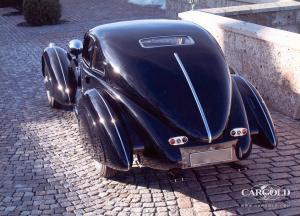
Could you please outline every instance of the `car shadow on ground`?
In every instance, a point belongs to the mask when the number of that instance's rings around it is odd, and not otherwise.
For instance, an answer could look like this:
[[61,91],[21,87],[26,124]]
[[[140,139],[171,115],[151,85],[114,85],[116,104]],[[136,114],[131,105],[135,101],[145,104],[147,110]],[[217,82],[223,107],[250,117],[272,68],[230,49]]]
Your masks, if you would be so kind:
[[[133,168],[128,172],[121,172],[111,179],[101,178],[95,162],[80,142],[77,122],[72,112],[49,109],[44,97],[39,103],[39,112],[33,107],[32,111],[25,110],[20,112],[21,121],[12,121],[9,117],[1,119],[11,125],[10,135],[5,141],[1,139],[0,146],[1,175],[0,182],[0,211],[9,214],[18,214],[25,210],[42,214],[47,212],[54,213],[74,212],[78,214],[83,214],[89,212],[99,215],[109,212],[123,211],[131,213],[145,213],[149,211],[166,211],[173,215],[184,212],[188,214],[202,215],[214,212],[223,212],[227,215],[249,213],[262,210],[259,206],[243,207],[244,204],[253,205],[260,204],[255,198],[241,196],[241,190],[251,188],[254,184],[270,182],[285,185],[283,180],[271,182],[268,176],[270,172],[267,168],[271,167],[269,158],[275,153],[255,147],[249,159],[236,163],[224,164],[177,171],[175,176],[168,171],[161,171],[148,168]],[[268,158],[263,158],[264,154]]]
[[[250,181],[245,181],[245,172],[247,172],[247,166],[242,165],[239,163],[229,163],[215,166],[206,166],[192,169],[180,170],[176,170],[174,177],[173,172],[156,170],[148,168],[133,168],[128,173],[120,172],[117,176],[112,178],[111,180],[124,183],[128,185],[133,185],[137,187],[149,189],[150,194],[155,195],[155,191],[161,191],[167,194],[174,194],[177,204],[180,209],[190,209],[197,215],[215,211],[222,211],[227,215],[232,214],[236,214],[235,208],[244,208],[247,210],[243,205],[248,204],[258,204],[258,201],[250,197],[245,198],[241,194],[241,190],[251,188],[251,184]],[[234,184],[231,180],[237,178],[239,178],[241,184]],[[168,203],[168,198],[175,198],[172,196],[163,197]],[[128,178],[128,175],[134,176],[134,179]]]

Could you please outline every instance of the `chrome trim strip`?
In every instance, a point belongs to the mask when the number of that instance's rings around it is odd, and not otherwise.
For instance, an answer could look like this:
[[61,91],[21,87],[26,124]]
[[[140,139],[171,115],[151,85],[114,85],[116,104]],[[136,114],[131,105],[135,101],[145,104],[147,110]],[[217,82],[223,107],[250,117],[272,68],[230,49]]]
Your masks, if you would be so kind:
[[[61,70],[61,72],[63,76],[65,84],[65,87],[68,88],[65,77],[63,70],[63,69],[59,56],[55,47],[53,47],[59,62]],[[71,102],[69,93],[68,92],[64,92],[67,93],[69,100],[69,102]]]
[[[254,95],[259,105],[262,110],[268,124],[270,128],[270,132],[271,131],[274,142],[276,142],[275,134],[273,132],[272,127],[267,117],[267,115],[261,104],[261,103],[256,94],[253,90],[252,88],[255,88],[251,83],[246,80],[241,76],[238,75],[246,84],[250,89],[251,91]],[[270,113],[269,116],[271,116]]]
[[[195,42],[192,37],[185,35],[170,35],[168,36],[160,36],[144,38],[139,39],[139,43],[142,48],[149,49],[163,47],[170,47],[183,46],[190,46],[195,44]],[[142,41],[145,40],[149,39],[162,38],[167,38],[170,37],[187,37],[190,41],[191,39],[192,44],[188,44],[188,45],[187,44],[173,45],[160,45],[149,47],[144,46]]]
[[[127,163],[128,168],[129,166],[129,160],[127,156],[126,150],[125,149],[124,144],[123,142],[120,134],[116,124],[114,123],[116,122],[111,122],[113,123],[119,139],[121,143],[125,156]],[[103,98],[98,91],[96,91],[98,95],[99,95],[101,99],[104,103],[106,108],[108,111],[111,118],[112,120],[113,118],[113,117],[110,111],[108,106]]]
[[185,77],[192,92],[194,99],[196,103],[201,116],[208,136],[208,142],[211,143],[212,141],[212,137],[210,129],[206,118],[205,114],[198,97],[196,93],[192,83],[184,66],[181,60],[180,59],[179,55],[176,53],[174,53],[174,55]]

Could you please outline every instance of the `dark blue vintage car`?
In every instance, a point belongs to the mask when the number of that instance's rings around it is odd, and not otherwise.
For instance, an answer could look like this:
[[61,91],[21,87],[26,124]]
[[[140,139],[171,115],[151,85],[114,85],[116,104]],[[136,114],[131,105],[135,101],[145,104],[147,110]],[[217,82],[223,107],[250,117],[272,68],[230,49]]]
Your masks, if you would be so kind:
[[246,80],[237,74],[227,65],[222,52],[216,40],[205,30],[189,22],[164,20],[141,20],[102,25],[92,29],[85,34],[83,43],[79,40],[72,40],[68,45],[68,52],[52,43],[44,51],[42,57],[42,71],[50,106],[56,108],[72,106],[78,119],[82,142],[90,151],[92,155],[101,165],[101,175],[107,177],[113,176],[117,170],[127,171],[135,164],[159,169],[188,168],[212,164],[231,162],[247,158],[251,152],[253,143],[269,149],[277,147],[277,140],[271,117],[265,104],[256,89]]

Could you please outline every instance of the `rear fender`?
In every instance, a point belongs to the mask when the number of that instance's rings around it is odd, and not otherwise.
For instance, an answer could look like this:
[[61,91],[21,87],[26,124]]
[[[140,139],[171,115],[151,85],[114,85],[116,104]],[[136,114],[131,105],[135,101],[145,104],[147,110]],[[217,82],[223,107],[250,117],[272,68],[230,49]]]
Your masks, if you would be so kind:
[[250,126],[251,136],[254,144],[258,145],[265,148],[272,149],[276,147],[278,142],[271,116],[265,103],[260,95],[253,85],[238,75],[231,75],[237,84],[240,92],[241,93],[246,110]]
[[[238,88],[236,84],[233,79],[232,84],[232,102],[229,120],[227,126],[227,130],[229,129],[230,131],[226,131],[225,135],[226,134],[230,134],[232,129],[237,128],[246,128],[249,132],[250,128],[248,118],[246,111],[241,94],[239,92]],[[248,132],[247,134],[238,138],[238,143],[236,147],[236,156],[241,160],[246,158],[250,155],[252,148],[251,140],[251,136]]]
[[46,48],[43,52],[42,57],[42,71],[44,78],[45,85],[47,90],[51,91],[52,95],[56,101],[63,105],[70,105],[74,104],[75,95],[76,91],[77,84],[76,82],[75,75],[72,70],[70,66],[70,62],[67,56],[67,52],[63,49],[59,47],[54,45],[50,45],[50,46]]
[[[100,136],[101,143],[98,144],[102,146],[105,156],[105,160],[100,162],[118,170],[128,171],[132,163],[132,149],[131,149],[124,129],[121,123],[117,118],[116,114],[105,98],[99,91],[95,89],[91,89],[86,92],[82,97],[78,103],[78,107],[84,107],[84,109],[78,109],[78,112],[84,112],[84,114],[88,120],[90,127],[94,128],[96,136]],[[78,116],[80,117],[80,113]]]

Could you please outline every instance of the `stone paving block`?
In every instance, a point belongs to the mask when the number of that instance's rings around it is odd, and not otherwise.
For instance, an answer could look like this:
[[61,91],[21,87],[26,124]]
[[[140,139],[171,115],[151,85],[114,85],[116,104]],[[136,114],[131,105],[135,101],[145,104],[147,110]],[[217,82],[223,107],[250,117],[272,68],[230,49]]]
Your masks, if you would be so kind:
[[191,208],[188,208],[184,209],[180,209],[180,215],[183,216],[191,216],[195,215],[193,209]]
[[237,214],[235,210],[234,209],[230,209],[228,210],[219,210],[214,212],[214,215],[217,216],[236,216]]
[[233,199],[228,195],[226,194],[220,194],[218,195],[212,195],[209,197],[210,201],[214,202],[221,201],[225,201]]
[[192,206],[192,205],[191,201],[189,197],[182,197],[177,199],[178,207],[181,209],[191,208]]
[[254,206],[255,207],[243,207],[237,208],[237,210],[238,214],[243,215],[254,213],[263,212],[264,210],[263,208]]
[[237,207],[240,205],[234,200],[229,200],[225,201],[219,202],[214,202],[212,203],[212,207],[214,210],[218,210],[231,208],[233,207]]
[[293,208],[289,208],[278,210],[277,209],[276,214],[280,216],[290,216],[299,215],[300,209],[300,207],[291,207]]
[[277,215],[273,212],[269,211],[266,211],[262,212],[250,214],[247,216],[275,216]]
[[272,173],[268,175],[270,176],[270,178],[274,180],[279,179],[286,179],[292,177],[290,174],[286,173]]
[[219,187],[215,188],[207,189],[207,194],[209,195],[220,194],[225,193],[225,194],[232,191],[230,189],[229,187]]

